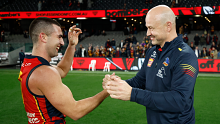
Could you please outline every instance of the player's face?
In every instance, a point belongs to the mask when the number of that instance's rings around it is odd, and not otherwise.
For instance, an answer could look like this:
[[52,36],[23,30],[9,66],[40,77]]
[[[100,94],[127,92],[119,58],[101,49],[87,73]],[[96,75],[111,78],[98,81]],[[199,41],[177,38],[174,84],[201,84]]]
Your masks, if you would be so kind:
[[64,45],[64,42],[62,37],[63,35],[62,31],[60,27],[56,25],[53,25],[54,31],[54,32],[47,37],[47,49],[48,53],[51,58],[56,56],[58,55],[58,51],[60,48],[60,47]]
[[165,25],[161,24],[161,22],[159,19],[155,19],[156,17],[151,16],[153,15],[147,15],[145,20],[146,22],[146,27],[148,28],[147,32],[147,36],[150,36],[151,41],[152,39],[152,44],[155,45],[162,45],[163,43],[166,38],[165,31]]

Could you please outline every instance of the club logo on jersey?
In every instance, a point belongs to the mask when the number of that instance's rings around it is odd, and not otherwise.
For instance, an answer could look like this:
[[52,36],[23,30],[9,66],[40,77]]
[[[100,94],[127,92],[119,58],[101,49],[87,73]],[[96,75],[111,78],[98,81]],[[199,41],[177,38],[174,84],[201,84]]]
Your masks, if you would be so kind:
[[169,64],[169,58],[167,57],[163,63],[163,65],[167,67]]
[[151,54],[151,58],[154,58],[152,59],[156,58],[156,51],[153,51],[152,56]]
[[147,66],[147,67],[151,67],[152,64],[154,60],[153,58],[149,58],[149,60]]
[[194,77],[197,71],[193,66],[186,64],[180,64],[180,66],[182,69],[184,73],[184,74],[191,75],[189,76]]
[[182,49],[180,48],[177,49],[180,51],[182,51]]
[[163,78],[163,75],[166,75],[165,68],[163,67],[160,69],[159,69],[157,74],[155,75],[161,78]]

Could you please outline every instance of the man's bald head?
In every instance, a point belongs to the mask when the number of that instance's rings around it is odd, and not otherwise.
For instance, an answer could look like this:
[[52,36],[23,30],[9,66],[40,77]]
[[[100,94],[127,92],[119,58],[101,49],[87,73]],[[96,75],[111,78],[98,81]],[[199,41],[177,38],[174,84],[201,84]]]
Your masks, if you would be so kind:
[[159,21],[161,21],[161,24],[165,24],[167,22],[171,22],[174,27],[175,25],[175,14],[173,12],[168,6],[164,5],[159,5],[155,7],[151,9],[150,9],[147,15],[147,16],[151,16],[150,18],[152,19],[153,16],[154,20]]

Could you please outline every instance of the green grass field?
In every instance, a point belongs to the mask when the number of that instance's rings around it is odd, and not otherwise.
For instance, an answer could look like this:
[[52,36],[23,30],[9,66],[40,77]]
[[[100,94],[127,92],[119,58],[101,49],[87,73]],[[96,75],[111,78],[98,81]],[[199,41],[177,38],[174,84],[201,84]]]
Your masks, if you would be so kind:
[[[90,113],[84,117],[76,121],[66,117],[67,124],[146,124],[147,122],[145,110],[145,107],[136,103],[128,101],[124,101],[112,99],[109,96],[100,106]],[[19,70],[17,69],[0,69],[0,124],[27,124],[27,117],[24,108],[21,95],[20,82],[16,79],[18,78]],[[195,90],[195,96],[194,105],[196,113],[196,124],[220,124],[220,100],[219,96],[220,92],[219,88],[220,86],[220,74],[207,74],[201,73],[197,79]],[[102,80],[105,74],[108,74],[100,71],[96,72],[78,71],[72,71],[62,80],[71,90],[75,99],[78,100],[89,97],[94,95],[102,90]],[[133,72],[115,72],[123,79],[127,79],[132,77],[136,74]]]

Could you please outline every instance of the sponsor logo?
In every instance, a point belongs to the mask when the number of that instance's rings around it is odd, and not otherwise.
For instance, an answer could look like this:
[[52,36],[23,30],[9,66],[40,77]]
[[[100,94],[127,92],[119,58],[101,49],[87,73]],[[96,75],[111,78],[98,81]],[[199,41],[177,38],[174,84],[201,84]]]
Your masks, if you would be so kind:
[[27,112],[27,115],[29,123],[39,123],[41,121],[37,119],[39,118],[35,118],[35,113],[31,113]]
[[207,6],[203,6],[203,11],[206,15],[211,14],[215,14],[215,9],[211,8],[213,7]]
[[149,58],[149,60],[147,66],[147,67],[151,67],[152,64],[154,60],[153,58]]
[[81,66],[84,62],[86,60],[82,59],[78,59],[76,60],[79,65]]
[[98,11],[94,12],[93,11],[93,15],[97,15]]
[[10,13],[10,12],[7,14],[0,14],[0,17],[9,17],[20,16],[20,13]]
[[166,75],[165,70],[165,68],[163,67],[160,69],[159,69],[157,74],[155,75],[161,78],[163,78],[163,75]]
[[27,13],[25,14],[29,17],[32,13]]
[[163,63],[164,66],[168,66],[169,64],[169,58],[167,57]]
[[148,9],[128,9],[124,10],[112,10],[114,11],[110,10],[106,10],[106,17],[122,17],[126,16],[139,15],[141,16],[146,15],[147,11],[148,13]]

